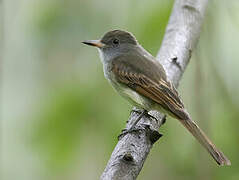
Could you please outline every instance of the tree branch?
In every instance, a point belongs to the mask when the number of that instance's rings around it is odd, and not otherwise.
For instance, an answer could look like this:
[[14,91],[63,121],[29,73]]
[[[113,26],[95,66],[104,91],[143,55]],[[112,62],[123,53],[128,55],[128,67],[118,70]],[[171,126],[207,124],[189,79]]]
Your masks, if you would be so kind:
[[[171,15],[169,22],[167,26],[163,41],[159,52],[157,58],[164,67],[167,74],[168,79],[172,81],[176,87],[177,87],[183,73],[188,63],[192,53],[192,51],[196,45],[199,37],[200,31],[204,16],[204,14],[207,4],[207,0],[175,0],[174,6]],[[139,174],[152,146],[161,136],[157,131],[164,122],[164,114],[154,111],[149,113],[157,118],[159,122],[156,122],[148,117],[143,117],[137,125],[138,130],[133,133],[129,133],[122,137],[118,142],[101,177],[102,180],[135,180]],[[130,117],[126,126],[127,130],[139,115],[133,112]]]

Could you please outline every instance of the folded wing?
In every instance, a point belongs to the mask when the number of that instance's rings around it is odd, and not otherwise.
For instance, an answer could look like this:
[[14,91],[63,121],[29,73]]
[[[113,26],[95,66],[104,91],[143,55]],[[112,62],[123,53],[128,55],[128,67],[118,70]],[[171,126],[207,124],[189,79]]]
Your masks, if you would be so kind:
[[[148,98],[157,103],[165,110],[172,115],[180,119],[185,119],[187,115],[184,111],[184,106],[175,88],[171,83],[167,81],[165,73],[162,66],[156,62],[149,60],[142,60],[142,57],[132,57],[132,59],[128,59],[129,58],[127,55],[127,60],[124,56],[114,58],[112,65],[112,71],[117,79],[118,82],[124,84],[138,93]],[[143,61],[144,67],[139,67],[139,65],[142,66],[142,63],[137,63],[137,61]],[[141,68],[146,68],[148,72],[147,73]],[[160,72],[158,73],[152,73],[154,72]]]

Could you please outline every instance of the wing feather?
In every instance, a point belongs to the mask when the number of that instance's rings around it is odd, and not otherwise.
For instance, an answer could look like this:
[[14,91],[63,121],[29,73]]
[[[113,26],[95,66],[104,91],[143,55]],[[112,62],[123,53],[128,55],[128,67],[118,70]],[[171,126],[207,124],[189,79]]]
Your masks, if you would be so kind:
[[[124,84],[138,93],[148,98],[157,103],[164,109],[175,116],[181,119],[181,118],[185,118],[184,111],[184,106],[176,90],[172,84],[164,78],[166,76],[157,76],[159,77],[153,79],[145,74],[144,75],[143,71],[140,72],[135,70],[133,65],[121,59],[119,60],[114,60],[112,64],[112,71],[114,74],[118,82]],[[149,67],[150,63],[146,65]]]

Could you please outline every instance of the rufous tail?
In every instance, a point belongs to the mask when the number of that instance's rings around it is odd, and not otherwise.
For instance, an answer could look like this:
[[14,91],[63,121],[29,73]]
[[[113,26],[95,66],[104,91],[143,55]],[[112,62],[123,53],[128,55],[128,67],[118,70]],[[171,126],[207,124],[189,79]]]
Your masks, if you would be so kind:
[[211,141],[199,127],[196,123],[189,118],[187,120],[183,120],[179,119],[180,121],[189,131],[199,142],[202,146],[204,146],[209,153],[210,153],[213,158],[220,166],[227,165],[231,165],[231,163],[229,159],[219,150],[216,147]]

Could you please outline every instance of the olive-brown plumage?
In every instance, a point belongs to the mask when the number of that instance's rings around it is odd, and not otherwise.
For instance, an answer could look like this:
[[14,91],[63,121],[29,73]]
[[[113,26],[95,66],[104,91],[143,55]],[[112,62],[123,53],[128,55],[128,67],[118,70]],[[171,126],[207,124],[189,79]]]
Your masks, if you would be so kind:
[[[157,109],[158,104],[165,110],[173,116],[179,119],[187,119],[187,113],[184,112],[184,106],[181,100],[178,95],[177,91],[171,83],[167,81],[165,72],[164,71],[160,64],[155,61],[144,60],[145,57],[143,56],[136,57],[132,55],[124,56],[117,57],[112,60],[112,71],[116,78],[117,82],[127,86],[141,95],[148,98],[148,99],[152,100],[152,107],[145,110]],[[141,66],[135,66],[141,57],[143,65],[142,63]],[[148,69],[150,71],[145,72],[144,68]],[[131,59],[129,62],[127,59],[129,56]],[[161,67],[161,71],[157,70]],[[134,69],[137,68],[137,70]]]
[[133,105],[148,111],[153,110],[158,110],[168,114],[180,121],[188,130],[207,150],[219,165],[230,165],[230,162],[224,154],[219,150],[216,147],[194,121],[192,121],[183,104],[179,96],[177,91],[169,80],[167,80],[166,74],[162,66],[154,57],[141,47],[134,36],[129,32],[118,30],[114,30],[105,34],[101,40],[97,41],[84,41],[85,44],[98,47],[101,57],[105,76],[120,95],[127,99]]

